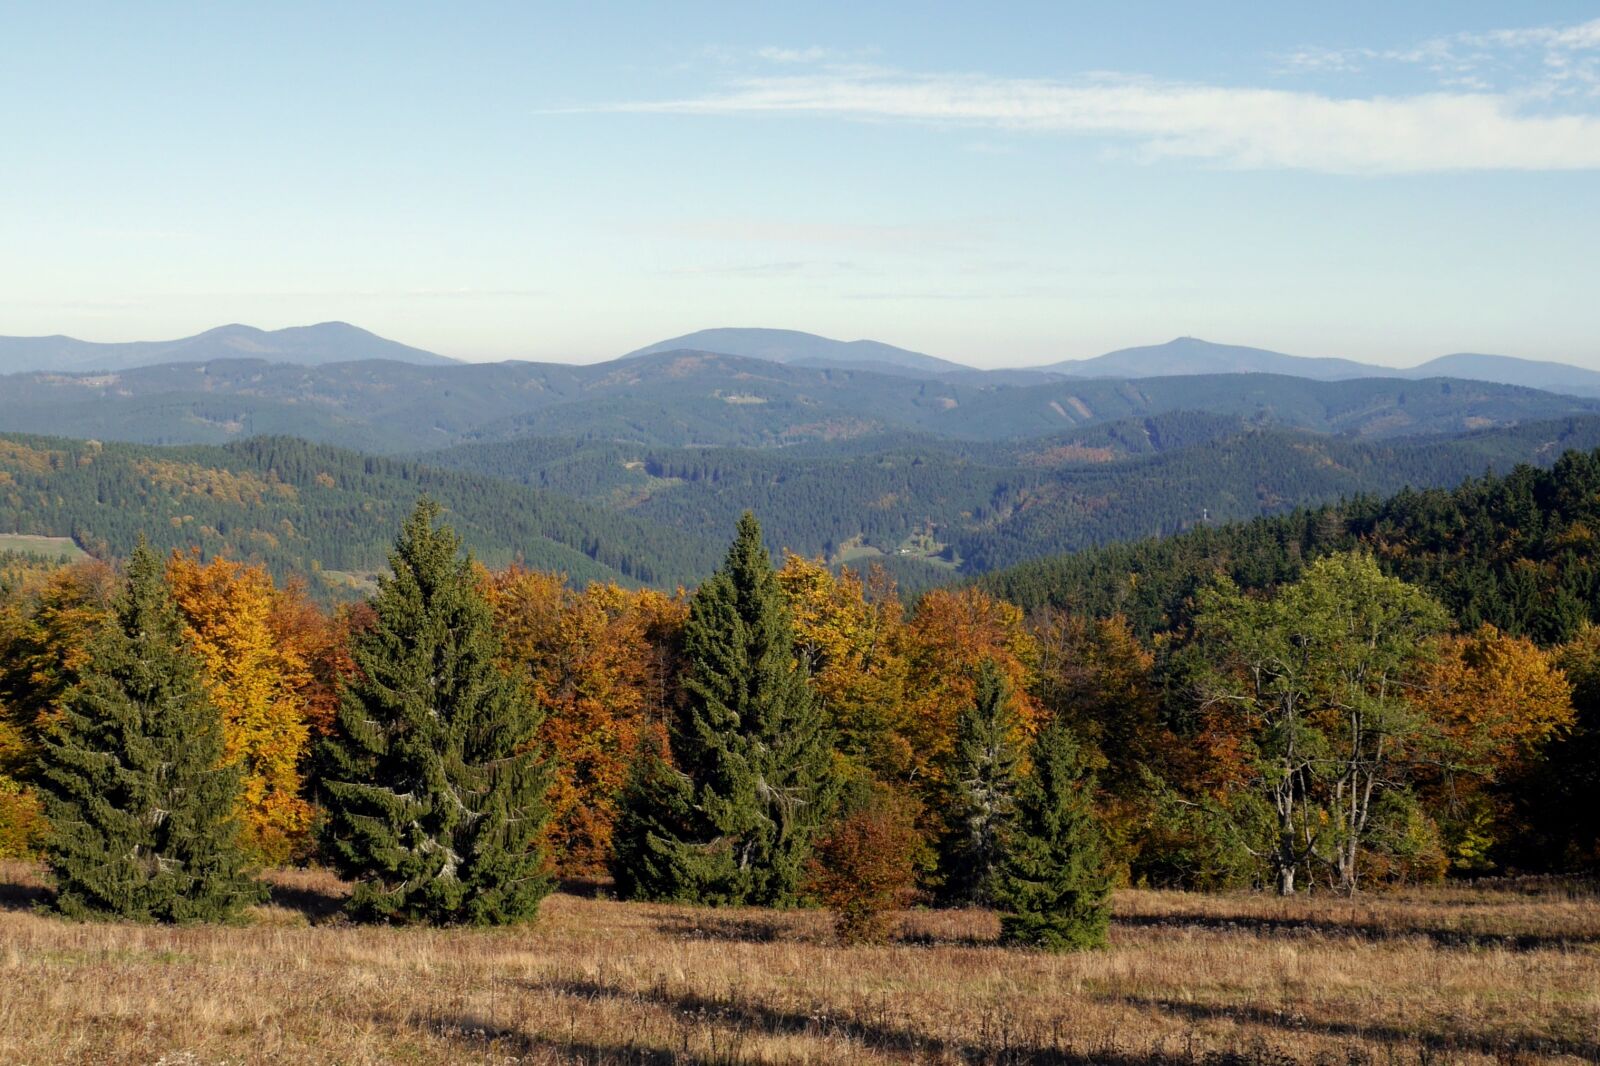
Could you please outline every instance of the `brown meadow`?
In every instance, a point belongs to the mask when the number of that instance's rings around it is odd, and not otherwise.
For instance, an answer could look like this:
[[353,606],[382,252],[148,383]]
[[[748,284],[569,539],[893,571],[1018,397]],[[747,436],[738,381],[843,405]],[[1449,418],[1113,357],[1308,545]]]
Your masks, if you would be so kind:
[[243,926],[171,928],[66,922],[34,911],[47,892],[36,867],[0,863],[0,1063],[567,1063],[600,1064],[1109,1063],[1114,1065],[1600,1061],[1600,902],[1590,889],[1548,881],[1441,887],[1351,899],[1119,892],[1109,950],[1060,957],[999,949],[995,917],[980,911],[908,911],[894,944],[841,948],[823,911],[703,910],[613,902],[589,885],[555,894],[534,927],[499,931],[369,928],[347,925],[337,913],[344,886],[324,872],[282,871],[272,875],[273,898]]

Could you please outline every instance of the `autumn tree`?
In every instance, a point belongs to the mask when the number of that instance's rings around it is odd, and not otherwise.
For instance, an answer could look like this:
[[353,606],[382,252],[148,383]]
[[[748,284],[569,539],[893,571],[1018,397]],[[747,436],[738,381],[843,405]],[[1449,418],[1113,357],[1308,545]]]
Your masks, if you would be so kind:
[[1019,793],[1014,826],[1007,835],[1005,859],[995,883],[994,897],[1001,914],[1002,942],[1059,951],[1104,947],[1110,915],[1111,876],[1094,807],[1094,782],[1069,727],[1062,720],[1053,720],[1040,732],[1030,751],[1030,768]]
[[1004,855],[1006,833],[1014,815],[1021,749],[1025,741],[1015,709],[1014,694],[1004,674],[991,659],[980,665],[972,706],[964,709],[958,718],[941,859],[944,895],[949,901],[982,906],[992,902],[994,877]]
[[1551,655],[1524,638],[1506,635],[1486,624],[1469,634],[1445,636],[1436,642],[1435,657],[1425,665],[1413,700],[1436,727],[1435,744],[1424,781],[1444,824],[1450,861],[1459,870],[1483,870],[1492,867],[1491,853],[1497,844],[1520,829],[1507,823],[1514,817],[1511,789],[1531,776],[1549,744],[1573,726],[1572,684]]
[[919,600],[908,625],[907,641],[912,683],[908,694],[907,741],[913,754],[912,774],[933,801],[947,787],[953,762],[957,716],[974,703],[981,664],[991,660],[1010,687],[1022,733],[1032,736],[1043,716],[1030,691],[1038,650],[1018,608],[969,586],[929,591]]
[[872,784],[853,802],[847,803],[817,843],[807,867],[806,891],[835,914],[836,931],[845,943],[877,943],[887,940],[894,929],[894,911],[907,905],[914,896],[922,842],[918,829],[914,800],[884,784]]
[[141,542],[129,560],[127,584],[116,601],[113,618],[93,638],[78,681],[63,695],[59,717],[44,736],[39,781],[49,822],[46,855],[57,884],[57,906],[65,915],[177,922],[226,918],[261,895],[237,843],[238,766],[226,764],[222,718],[207,696],[196,657],[185,641],[182,622],[162,577],[161,561]]
[[915,762],[908,736],[906,697],[909,671],[903,610],[892,582],[880,568],[865,577],[847,567],[836,575],[821,561],[788,554],[777,576],[794,619],[796,648],[834,734],[839,752],[886,780],[904,778]]
[[796,901],[805,863],[819,829],[831,814],[835,786],[831,738],[795,653],[792,622],[754,516],[746,513],[723,565],[692,597],[684,638],[684,702],[671,719],[669,752],[647,753],[636,772],[615,849],[619,885],[637,897],[709,903],[784,905]]
[[191,643],[199,655],[206,692],[222,714],[226,765],[237,765],[241,772],[240,818],[243,845],[257,862],[282,863],[305,842],[312,820],[312,808],[302,796],[301,764],[309,740],[305,696],[312,680],[309,667],[292,637],[279,627],[281,595],[264,569],[218,558],[201,564],[197,555],[173,554],[166,573]]
[[612,836],[630,760],[647,730],[660,729],[665,716],[673,645],[685,611],[682,602],[652,590],[634,592],[596,582],[579,591],[569,588],[563,576],[513,567],[488,577],[487,590],[502,638],[502,658],[509,668],[527,677],[534,696],[547,711],[540,738],[556,758],[556,769],[549,802],[552,810],[550,838],[558,871],[572,876],[602,873],[612,850]]
[[389,557],[392,576],[380,579],[373,626],[355,635],[351,651],[357,670],[344,684],[334,732],[324,743],[324,791],[329,814],[320,833],[325,851],[344,875],[357,882],[350,909],[363,918],[403,922],[501,924],[531,919],[550,887],[543,840],[550,771],[535,742],[542,714],[522,679],[503,671],[492,611],[481,593],[471,560],[461,555],[459,538],[446,526],[436,527],[440,507],[424,496],[404,526]]

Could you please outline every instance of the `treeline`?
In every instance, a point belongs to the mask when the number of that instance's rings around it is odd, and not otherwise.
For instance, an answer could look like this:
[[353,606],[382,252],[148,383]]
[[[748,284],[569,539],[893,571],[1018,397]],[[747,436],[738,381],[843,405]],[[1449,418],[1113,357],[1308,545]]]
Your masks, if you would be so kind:
[[1600,621],[1600,562],[1596,561],[1596,530],[1600,528],[1600,452],[1565,452],[1548,471],[1520,465],[1504,476],[1472,477],[1455,489],[1405,490],[1384,500],[1365,495],[1343,503],[1244,523],[1201,528],[1176,536],[1038,560],[980,579],[983,588],[1029,610],[1047,607],[1103,617],[1120,612],[1142,636],[1183,630],[1191,623],[1200,587],[1221,574],[1249,590],[1267,589],[1298,578],[1309,561],[1328,553],[1358,549],[1371,552],[1385,572],[1428,589],[1465,628],[1486,624],[1549,646],[1574,640],[1583,627]]
[[[885,912],[913,897],[1000,908],[1012,940],[1060,947],[1094,943],[1102,933],[1109,884],[1355,888],[1509,869],[1571,870],[1600,860],[1600,630],[1585,626],[1551,644],[1467,620],[1427,589],[1387,572],[1383,546],[1327,551],[1247,586],[1198,568],[1179,623],[1145,635],[1118,610],[1023,609],[976,587],[935,589],[906,606],[882,571],[861,575],[790,555],[774,570],[753,517],[746,516],[722,566],[689,597],[595,583],[577,590],[557,575],[517,567],[483,570],[427,502],[406,521],[374,599],[329,615],[258,567],[138,548],[122,577],[98,562],[12,573],[0,598],[0,847],[49,857],[67,910],[176,920],[227,913],[251,898],[250,863],[326,861],[355,882],[354,913],[374,921],[503,922],[528,916],[555,876],[611,875],[626,896],[712,904],[825,902],[850,936],[882,936]],[[1595,458],[1571,456],[1548,475],[1528,471],[1474,488],[1508,508],[1530,491],[1549,530],[1551,500],[1587,507]]]
[[669,587],[698,581],[714,564],[716,554],[698,540],[592,504],[402,460],[373,457],[290,438],[258,438],[220,447],[171,448],[11,436],[0,438],[0,531],[74,537],[90,553],[103,558],[126,556],[141,535],[159,550],[198,548],[204,557],[259,562],[278,578],[326,571],[369,572],[381,569],[392,531],[404,518],[406,502],[425,492],[438,499],[475,553],[499,566],[520,559],[531,566],[568,572],[575,580],[617,580]]

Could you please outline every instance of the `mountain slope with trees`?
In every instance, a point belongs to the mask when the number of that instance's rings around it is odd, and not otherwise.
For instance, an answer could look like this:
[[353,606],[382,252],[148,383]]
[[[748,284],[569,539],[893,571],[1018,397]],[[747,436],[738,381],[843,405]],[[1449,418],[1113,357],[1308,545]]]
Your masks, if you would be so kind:
[[608,580],[669,586],[695,582],[714,565],[715,551],[698,540],[641,519],[539,490],[285,438],[260,438],[220,447],[168,448],[3,435],[0,439],[0,531],[69,537],[101,558],[124,556],[143,533],[158,550],[197,548],[203,555],[264,562],[275,575],[378,571],[387,555],[387,534],[421,493],[439,500],[469,547],[493,565],[520,558],[537,567],[567,572],[575,581]]

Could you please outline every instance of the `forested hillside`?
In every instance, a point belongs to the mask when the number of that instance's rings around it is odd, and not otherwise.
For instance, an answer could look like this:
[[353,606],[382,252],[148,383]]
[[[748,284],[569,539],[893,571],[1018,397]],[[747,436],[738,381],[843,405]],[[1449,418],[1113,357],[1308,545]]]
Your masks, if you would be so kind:
[[284,434],[381,453],[419,451],[466,442],[553,436],[624,441],[658,447],[705,446],[771,447],[911,431],[970,441],[1018,440],[1177,411],[1204,411],[1266,425],[1373,438],[1460,432],[1600,410],[1600,401],[1472,381],[1373,379],[1325,382],[1261,374],[1003,384],[913,378],[849,368],[791,365],[681,350],[586,366],[523,363],[429,366],[373,361],[307,367],[247,360],[165,365],[104,374],[19,373],[0,380],[0,431],[71,434],[146,443],[223,443],[262,434]]
[[488,562],[501,566],[520,557],[530,565],[567,572],[575,581],[612,580],[669,586],[697,581],[715,563],[714,547],[644,520],[546,492],[286,438],[260,438],[219,447],[164,448],[37,437],[0,436],[0,532],[72,537],[100,558],[124,556],[142,533],[159,549],[198,547],[204,555],[263,561],[278,576],[334,571],[360,574],[383,568],[393,526],[423,492],[441,502],[469,546]]
[[1029,610],[1049,606],[1095,614],[1122,613],[1143,634],[1186,626],[1191,618],[1198,590],[1221,574],[1247,589],[1266,589],[1295,579],[1311,559],[1355,547],[1370,549],[1387,572],[1430,590],[1467,629],[1486,622],[1506,632],[1553,644],[1571,639],[1585,622],[1600,622],[1600,449],[1563,454],[1549,470],[1523,465],[1502,476],[1474,477],[1458,487],[1400,492],[1386,499],[1367,496],[1344,503],[1236,524],[1198,529],[1176,536],[1037,560],[982,578],[981,586]]
[[1600,447],[1600,418],[1589,417],[1446,437],[1376,443],[1248,426],[1235,417],[1179,413],[1113,423],[1024,443],[966,443],[894,436],[776,450],[677,449],[541,438],[459,447],[421,457],[427,463],[503,478],[618,508],[697,537],[713,537],[749,507],[766,516],[770,543],[840,562],[875,557],[895,560],[897,573],[915,587],[948,574],[953,565],[975,574],[1050,553],[1182,531],[1202,523],[1255,517],[1355,495],[1455,484],[1490,467],[1504,470],[1519,462],[1550,463],[1563,449]]

